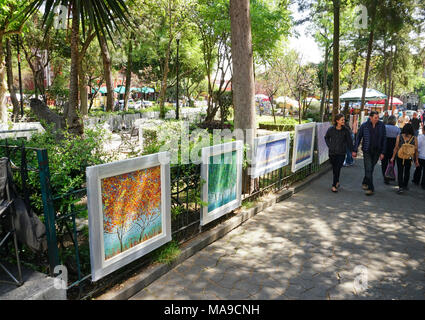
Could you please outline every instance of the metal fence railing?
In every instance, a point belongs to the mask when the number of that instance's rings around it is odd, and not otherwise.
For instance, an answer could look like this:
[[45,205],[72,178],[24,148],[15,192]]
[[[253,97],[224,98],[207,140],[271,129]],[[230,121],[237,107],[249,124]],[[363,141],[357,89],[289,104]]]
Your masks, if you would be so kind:
[[[47,151],[43,149],[25,148],[23,144],[19,146],[10,146],[6,144],[0,146],[1,153],[12,159],[21,159],[15,169],[20,172],[21,192],[29,197],[31,190],[25,191],[29,171],[37,171],[39,179],[39,186],[43,204],[42,215],[46,225],[48,246],[47,270],[52,276],[55,265],[65,265],[69,272],[68,279],[68,298],[75,299],[82,299],[90,297],[124,278],[152,261],[153,254],[148,255],[95,283],[90,283],[90,258],[88,240],[87,205],[86,188],[75,190],[65,194],[53,195],[50,183],[50,175]],[[171,171],[172,236],[175,241],[182,243],[211,228],[229,218],[233,213],[228,214],[206,226],[201,228],[200,223],[200,211],[201,207],[200,192],[202,184],[200,164],[189,164],[172,166]],[[319,171],[323,165],[318,165],[318,157],[315,151],[313,163],[295,173],[291,173],[291,164],[249,182],[255,184],[250,193],[244,194],[242,198],[244,202],[254,201],[266,193],[279,191],[308,176]],[[60,212],[55,203],[68,199],[70,204],[65,210],[62,206]],[[32,155],[32,159],[28,161],[28,155]],[[30,162],[31,166],[26,165]]]

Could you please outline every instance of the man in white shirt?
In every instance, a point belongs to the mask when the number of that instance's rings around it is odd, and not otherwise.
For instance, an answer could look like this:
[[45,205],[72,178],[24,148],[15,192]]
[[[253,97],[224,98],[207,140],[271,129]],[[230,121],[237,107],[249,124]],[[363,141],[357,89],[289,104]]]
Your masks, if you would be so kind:
[[416,168],[413,179],[413,183],[417,185],[421,184],[423,190],[424,189],[425,191],[425,125],[422,129],[422,135],[419,135],[418,140],[419,166],[420,164],[420,166]]
[[404,110],[401,117],[399,117],[398,121],[398,125],[401,130],[405,125],[405,124],[409,123],[410,119],[406,114],[406,113]]

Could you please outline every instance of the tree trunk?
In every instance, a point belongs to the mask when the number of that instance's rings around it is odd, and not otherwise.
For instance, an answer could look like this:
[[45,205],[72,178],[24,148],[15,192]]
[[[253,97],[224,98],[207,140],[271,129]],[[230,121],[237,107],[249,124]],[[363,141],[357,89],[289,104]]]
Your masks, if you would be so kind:
[[[391,88],[392,86],[391,93],[391,97],[395,96],[394,95],[394,91],[395,89],[394,86],[395,88],[394,80],[392,80],[392,83]],[[391,110],[394,111],[393,108],[394,108],[393,103],[393,99],[391,99]],[[393,112],[392,113],[393,115]]]
[[366,61],[365,71],[363,85],[363,89],[361,103],[361,111],[364,111],[365,101],[366,87],[367,89],[369,71],[370,67],[371,57],[373,48],[374,34],[374,29],[376,13],[376,8],[377,2],[376,0],[373,2],[372,13],[372,21],[370,34],[369,36],[368,49]]
[[6,42],[6,59],[7,79],[8,87],[11,98],[11,99],[13,106],[13,121],[16,121],[19,115],[20,109],[20,105],[18,100],[16,96],[16,89],[13,82],[14,82],[13,69],[12,60],[12,56],[11,47],[9,39],[7,39]]
[[364,111],[365,102],[365,98],[368,81],[368,78],[370,66],[371,56],[373,44],[374,35],[374,31],[373,29],[370,33],[369,40],[367,57],[366,62],[364,78],[363,83],[363,87],[361,103],[361,111]]
[[161,84],[160,99],[160,118],[165,118],[165,98],[167,87],[167,83],[169,68],[169,60],[170,56],[172,39],[171,36],[170,37],[167,48],[163,68],[163,76]]
[[[383,53],[384,51],[383,57],[384,75],[384,92],[387,97],[391,96],[390,95],[388,91],[388,76],[387,57],[387,44],[386,35],[384,35],[384,44]],[[388,110],[389,106],[388,101],[389,103],[388,99],[389,98],[385,99],[384,111],[387,110]]]
[[79,83],[80,101],[80,111],[82,116],[84,116],[88,115],[88,97],[87,86],[86,77],[83,70],[83,59],[80,59]]
[[163,119],[165,118],[165,98],[167,86],[167,82],[169,69],[169,62],[171,50],[171,46],[173,38],[172,33],[172,12],[171,1],[169,1],[168,4],[168,8],[169,30],[169,39],[166,52],[163,69],[163,77],[161,85],[160,98],[160,118]]
[[339,111],[339,106],[340,102],[339,98],[340,94],[340,77],[339,73],[340,61],[340,6],[340,0],[334,0],[334,27],[333,50],[333,100],[332,121],[336,115]]
[[109,50],[107,44],[107,42],[103,35],[99,35],[99,41],[101,49],[101,52],[104,70],[104,78],[106,83],[107,93],[106,111],[108,112],[112,112],[113,111],[114,103],[114,91],[112,75],[111,66],[111,58]]
[[[393,49],[391,45],[390,67],[389,68],[389,78],[388,83],[389,81],[388,91],[388,95],[387,93],[388,98],[386,101],[386,105],[385,110],[389,110],[389,99],[394,96],[393,95],[391,90],[393,81],[392,79],[393,75]],[[392,102],[391,104],[391,111],[392,109]]]
[[69,132],[75,134],[82,135],[84,131],[82,122],[77,112],[78,108],[79,84],[78,82],[79,78],[79,14],[77,9],[77,5],[76,1],[73,1],[72,6],[72,15],[73,17],[72,22],[71,45],[71,64],[70,79],[69,106],[68,111],[66,115],[66,119],[69,130]]
[[[255,93],[253,62],[253,56],[250,13],[250,5],[249,0],[230,0],[231,39],[231,46],[233,69],[232,88],[233,92],[234,118],[234,125],[235,129],[242,129],[245,133],[245,143],[249,145],[249,150],[253,151],[254,140],[256,127],[255,114],[255,103],[254,99]],[[253,184],[246,171],[244,177],[244,192],[249,192]],[[248,134],[249,130],[251,134]]]
[[7,109],[6,98],[7,83],[6,80],[6,66],[4,56],[3,41],[3,37],[0,37],[0,114],[0,122],[3,123],[7,123],[8,119]]
[[128,54],[127,63],[126,74],[125,87],[124,106],[124,110],[128,112],[128,102],[130,94],[131,84],[131,80],[132,60],[132,56],[133,48],[132,39],[132,35],[129,40]]
[[323,83],[322,98],[320,106],[320,118],[323,123],[324,107],[326,98],[327,84],[327,76],[329,53],[329,47],[327,43],[325,51],[325,58],[323,76]]

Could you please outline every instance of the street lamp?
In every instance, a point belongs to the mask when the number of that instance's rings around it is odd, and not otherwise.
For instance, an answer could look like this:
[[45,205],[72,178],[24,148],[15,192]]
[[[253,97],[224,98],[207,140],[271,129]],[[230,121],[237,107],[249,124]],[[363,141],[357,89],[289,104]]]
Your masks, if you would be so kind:
[[179,45],[181,37],[180,31],[176,36],[177,48],[177,66],[176,64],[177,82],[176,93],[177,97],[176,106],[176,120],[180,119],[179,118]]

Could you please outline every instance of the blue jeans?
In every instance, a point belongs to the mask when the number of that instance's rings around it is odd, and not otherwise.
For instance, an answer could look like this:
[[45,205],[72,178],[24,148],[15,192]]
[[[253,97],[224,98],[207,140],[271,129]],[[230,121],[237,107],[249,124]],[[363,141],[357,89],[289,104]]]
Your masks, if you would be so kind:
[[374,168],[378,161],[380,156],[379,152],[373,151],[366,152],[364,152],[364,158],[365,176],[362,183],[367,185],[369,190],[374,191],[373,178],[373,174]]
[[352,165],[354,162],[354,160],[352,156],[352,152],[350,148],[347,148],[347,151],[345,160],[344,165]]
[[[352,156],[352,152],[350,147],[348,145],[347,149],[346,156],[344,163],[344,165],[353,165],[354,161],[353,157]],[[352,132],[352,138],[354,142],[354,135]]]

